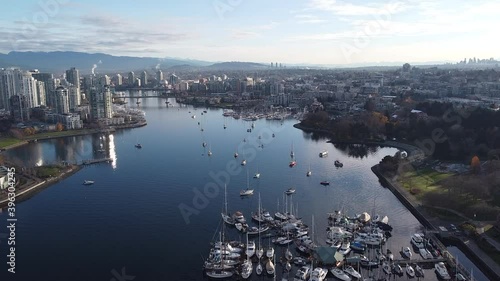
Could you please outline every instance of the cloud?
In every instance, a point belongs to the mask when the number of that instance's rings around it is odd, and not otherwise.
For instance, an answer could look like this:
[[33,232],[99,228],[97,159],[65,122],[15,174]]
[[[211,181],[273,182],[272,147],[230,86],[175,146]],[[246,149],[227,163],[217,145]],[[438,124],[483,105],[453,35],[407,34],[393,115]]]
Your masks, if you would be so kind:
[[231,30],[230,33],[230,37],[234,39],[240,40],[241,39],[247,39],[251,38],[258,37],[260,34],[256,32],[241,30]]
[[295,15],[296,22],[300,24],[315,24],[328,22],[327,20],[321,19],[314,15],[308,14],[299,14]]
[[383,4],[379,3],[372,3],[361,5],[344,2],[333,0],[311,0],[308,5],[308,9],[315,10],[327,11],[339,16],[363,16],[383,14],[388,12],[391,13],[395,13],[399,12],[403,10],[402,2],[396,1],[391,3],[383,2]]

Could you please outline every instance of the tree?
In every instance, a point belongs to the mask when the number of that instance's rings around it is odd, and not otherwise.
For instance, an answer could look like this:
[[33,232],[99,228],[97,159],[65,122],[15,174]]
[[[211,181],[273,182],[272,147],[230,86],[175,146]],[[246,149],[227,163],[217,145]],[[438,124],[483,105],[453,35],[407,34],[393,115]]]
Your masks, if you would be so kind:
[[57,131],[59,132],[64,130],[64,128],[63,124],[59,122],[60,123],[57,123],[56,127],[56,131]]
[[474,156],[471,161],[471,171],[476,174],[480,172],[480,161],[478,157],[479,156]]
[[372,99],[368,99],[365,103],[364,105],[364,109],[368,111],[370,111],[370,112],[375,110],[375,104],[373,100]]

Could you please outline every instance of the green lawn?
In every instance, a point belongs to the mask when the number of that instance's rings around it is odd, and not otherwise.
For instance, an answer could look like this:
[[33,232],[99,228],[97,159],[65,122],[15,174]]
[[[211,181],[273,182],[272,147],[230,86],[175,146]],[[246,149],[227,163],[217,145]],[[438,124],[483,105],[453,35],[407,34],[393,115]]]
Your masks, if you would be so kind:
[[412,193],[420,200],[429,192],[441,192],[439,182],[440,181],[454,175],[449,173],[441,173],[431,169],[425,169],[423,170],[407,172],[403,175],[399,177],[399,182],[407,189],[413,191]]
[[61,137],[75,135],[81,134],[89,132],[89,130],[69,130],[65,131],[55,132],[51,132],[41,133],[37,134],[26,137],[26,140],[40,139],[47,138]]
[[17,143],[23,141],[15,138],[0,138],[0,148],[4,148]]

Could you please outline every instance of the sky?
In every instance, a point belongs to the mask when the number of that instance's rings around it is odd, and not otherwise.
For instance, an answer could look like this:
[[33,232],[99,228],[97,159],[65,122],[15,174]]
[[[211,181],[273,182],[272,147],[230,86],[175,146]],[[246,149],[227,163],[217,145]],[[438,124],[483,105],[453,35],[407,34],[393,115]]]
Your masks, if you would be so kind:
[[0,25],[0,54],[12,51],[76,51],[128,56],[188,58],[209,61],[248,61],[265,63],[342,65],[399,62],[425,63],[430,62],[457,62],[466,58],[500,58],[500,38],[498,34],[500,1],[468,0],[366,0],[264,0],[201,0],[163,1],[143,0],[139,1],[115,0],[25,0],[10,2],[8,6],[4,4]]

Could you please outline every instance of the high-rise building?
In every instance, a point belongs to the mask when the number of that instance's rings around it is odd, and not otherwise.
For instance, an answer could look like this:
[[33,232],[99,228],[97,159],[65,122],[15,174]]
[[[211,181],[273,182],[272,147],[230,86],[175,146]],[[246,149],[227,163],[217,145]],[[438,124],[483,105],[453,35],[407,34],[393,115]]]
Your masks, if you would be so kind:
[[91,116],[92,120],[96,121],[100,119],[107,118],[112,118],[112,95],[108,85],[103,88],[104,89],[99,89],[93,88],[90,93],[90,104]]
[[148,76],[146,71],[143,71],[141,74],[141,84],[142,86],[146,86],[148,83]]
[[79,89],[75,86],[74,85],[70,85],[68,88],[68,102],[69,110],[75,113],[81,103],[80,93]]
[[21,94],[22,95],[14,95],[9,98],[9,106],[11,114],[11,115],[15,121],[20,122],[25,122],[30,120],[30,112],[27,98],[26,96]]
[[117,86],[119,86],[123,84],[123,78],[121,74],[117,74],[116,77],[116,78],[115,82]]
[[80,81],[79,70],[74,67],[70,68],[72,69],[66,70],[66,81],[67,81],[75,86],[79,89],[80,89]]
[[37,87],[37,96],[39,104],[39,106],[44,105],[46,105],[46,90],[45,83],[41,81],[37,81],[36,83]]
[[136,82],[135,77],[135,75],[133,71],[131,71],[130,73],[129,71],[128,78],[128,85],[130,86],[134,86]]
[[29,72],[25,72],[24,74],[23,72],[21,79],[18,92],[17,93],[25,96],[29,108],[35,107],[39,106],[36,81]]
[[162,83],[160,82],[164,79],[163,75],[163,72],[160,70],[158,70],[156,74],[156,78],[158,83]]
[[69,93],[68,89],[62,86],[58,86],[54,92],[54,103],[53,107],[56,113],[61,114],[68,114],[69,112]]
[[22,73],[19,69],[13,68],[7,69],[0,69],[0,107],[10,112],[10,98],[18,93],[20,89],[20,85],[22,78]]
[[178,83],[179,77],[177,75],[173,74],[171,76],[170,74],[169,80],[169,84],[173,86],[174,86]]
[[51,82],[54,78],[52,73],[46,73],[34,72],[33,74],[32,72],[32,77],[39,81],[43,82],[45,87],[45,99],[42,101],[39,98],[39,102],[42,102],[46,105],[47,103],[47,99],[46,101],[47,95],[52,91],[56,89],[54,88],[52,88],[52,82]]

